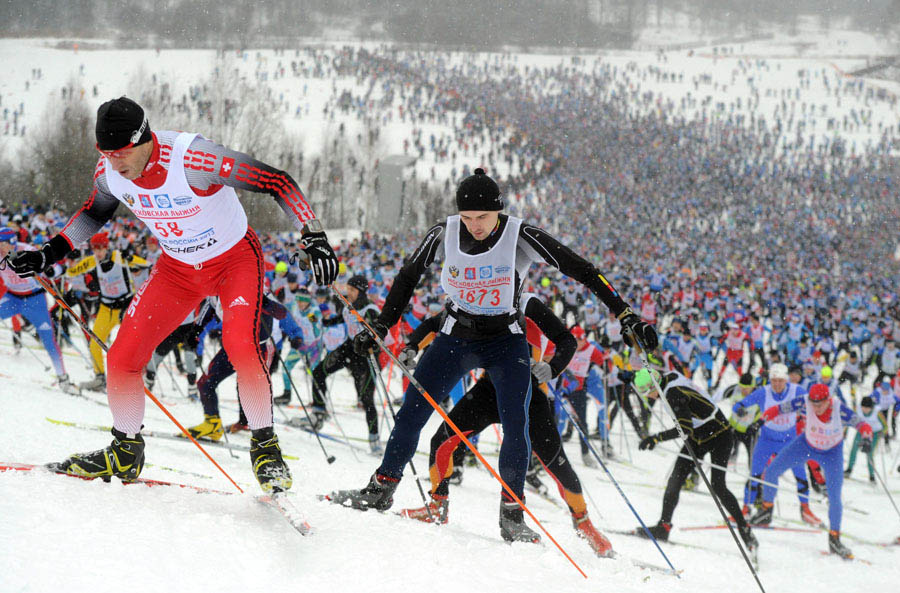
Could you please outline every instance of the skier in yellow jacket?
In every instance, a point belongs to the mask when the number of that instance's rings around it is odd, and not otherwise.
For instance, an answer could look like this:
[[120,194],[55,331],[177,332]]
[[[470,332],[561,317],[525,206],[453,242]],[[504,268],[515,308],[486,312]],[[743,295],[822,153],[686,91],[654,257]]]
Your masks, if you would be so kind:
[[[114,327],[118,325],[134,293],[133,273],[151,267],[150,263],[140,257],[132,255],[126,259],[119,250],[110,250],[108,233],[102,232],[93,236],[90,241],[92,254],[83,258],[66,270],[67,278],[90,275],[88,286],[100,292],[100,303],[92,330],[101,340],[106,341]],[[102,348],[91,340],[90,349],[96,378],[79,386],[84,389],[104,391],[106,386],[105,368]]]

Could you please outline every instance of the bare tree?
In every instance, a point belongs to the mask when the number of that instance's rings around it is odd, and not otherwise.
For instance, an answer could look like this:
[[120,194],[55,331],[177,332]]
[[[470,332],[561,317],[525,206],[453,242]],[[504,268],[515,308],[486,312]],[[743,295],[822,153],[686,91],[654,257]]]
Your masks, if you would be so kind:
[[[23,187],[20,191],[29,192],[23,199],[66,210],[72,210],[83,202],[91,191],[93,174],[98,158],[94,145],[94,115],[79,92],[64,99],[55,96],[48,102],[40,124],[23,151],[22,176],[33,183],[30,188]],[[77,81],[72,81],[69,88],[78,88]]]

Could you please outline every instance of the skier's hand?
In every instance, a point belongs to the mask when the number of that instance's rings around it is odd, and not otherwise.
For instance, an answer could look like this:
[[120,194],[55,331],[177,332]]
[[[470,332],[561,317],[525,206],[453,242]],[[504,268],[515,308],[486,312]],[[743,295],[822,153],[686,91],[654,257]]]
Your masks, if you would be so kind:
[[[353,338],[353,346],[354,350],[358,355],[365,356],[376,347],[377,343],[374,336],[365,328]],[[379,338],[383,338],[388,332],[388,328],[381,322],[376,321],[370,324],[371,328],[377,333]]]
[[338,276],[339,263],[336,255],[323,229],[316,231],[304,231],[300,241],[300,245],[306,255],[316,283],[321,286],[326,286],[332,284]]
[[407,370],[413,370],[416,366],[417,362],[416,358],[418,353],[417,349],[411,346],[406,346],[397,356],[398,361],[405,366]]
[[861,439],[860,449],[863,454],[867,454],[871,452],[872,448],[872,439],[869,437],[865,437]]
[[295,350],[300,351],[303,345],[303,340],[300,338],[295,338],[291,340],[290,341],[290,347]]
[[659,443],[659,435],[651,435],[642,439],[639,445],[639,450],[653,450],[657,443]]
[[635,372],[626,370],[619,370],[617,373],[618,379],[624,383],[627,384],[631,383],[634,377]]
[[32,277],[36,274],[42,273],[54,263],[50,258],[50,247],[46,243],[40,250],[34,251],[21,251],[13,258],[9,260],[9,266],[19,277],[24,278]]
[[656,349],[659,343],[657,334],[653,326],[644,321],[629,307],[624,310],[618,317],[623,329],[627,336],[630,336],[632,342],[637,341],[636,345],[642,348],[646,353]]
[[553,375],[551,366],[546,362],[542,361],[538,362],[532,361],[531,366],[531,373],[539,385],[545,383],[551,380]]
[[759,418],[749,425],[747,430],[748,434],[756,434],[765,422],[764,418]]

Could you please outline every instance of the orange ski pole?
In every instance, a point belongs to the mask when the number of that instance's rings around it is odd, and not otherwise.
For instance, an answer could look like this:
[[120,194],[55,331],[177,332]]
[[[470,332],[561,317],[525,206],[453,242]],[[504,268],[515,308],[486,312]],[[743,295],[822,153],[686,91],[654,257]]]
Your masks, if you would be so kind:
[[[148,389],[144,385],[143,389],[146,396],[163,411],[163,412],[181,431],[213,464],[237,489],[239,492],[243,493],[242,489],[235,481],[210,455],[194,437],[189,432]],[[109,347],[90,329],[85,321],[73,310],[68,305],[51,284],[36,274],[35,278],[41,285],[56,301],[65,310],[78,322],[82,329],[106,352],[108,352]]]

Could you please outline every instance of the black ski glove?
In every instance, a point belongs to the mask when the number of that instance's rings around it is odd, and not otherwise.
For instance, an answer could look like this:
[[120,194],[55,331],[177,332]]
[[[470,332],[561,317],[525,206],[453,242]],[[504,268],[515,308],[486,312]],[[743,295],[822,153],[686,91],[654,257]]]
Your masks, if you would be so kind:
[[648,352],[656,349],[659,343],[657,334],[653,326],[644,321],[629,307],[618,316],[624,332],[629,335],[639,343],[635,344],[639,346],[645,351]]
[[872,447],[872,440],[867,437],[862,439],[861,440],[860,449],[863,454],[867,454],[871,451]]
[[338,276],[339,263],[336,255],[328,240],[324,230],[304,232],[299,243],[308,258],[308,262],[316,283],[321,286],[326,286],[332,284]]
[[49,244],[45,244],[40,250],[34,251],[21,251],[13,258],[9,260],[9,266],[16,274],[22,278],[32,277],[37,274],[42,273],[52,265],[55,261],[50,261],[51,255],[51,249]]
[[[353,350],[359,355],[365,356],[378,345],[375,339],[368,329],[363,329],[353,338]],[[377,333],[379,338],[383,338],[388,332],[388,328],[381,322],[375,321],[370,324],[373,330]]]
[[660,440],[659,435],[651,435],[642,439],[639,445],[639,450],[653,450],[656,445]]

